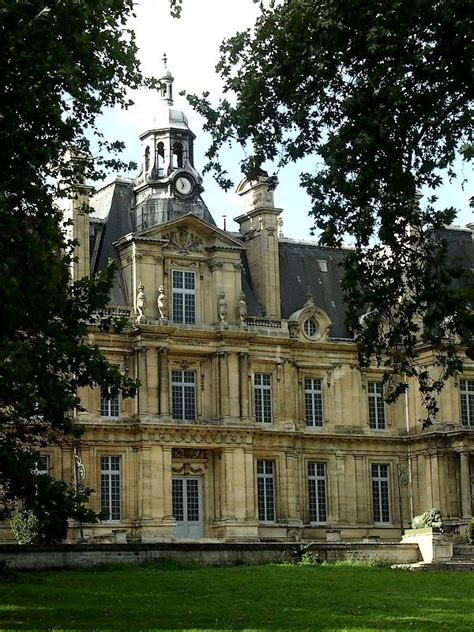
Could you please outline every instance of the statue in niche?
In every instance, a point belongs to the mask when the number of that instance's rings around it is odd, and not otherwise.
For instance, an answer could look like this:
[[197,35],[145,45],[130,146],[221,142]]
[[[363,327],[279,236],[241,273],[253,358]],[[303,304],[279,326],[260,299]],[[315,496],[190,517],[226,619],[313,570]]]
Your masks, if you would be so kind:
[[165,321],[167,320],[167,305],[165,293],[165,289],[163,285],[161,285],[158,291],[157,304],[159,315],[160,320]]
[[247,310],[247,306],[245,298],[245,294],[243,291],[240,296],[240,299],[238,305],[238,316],[240,323],[241,326],[244,326],[246,323],[246,319],[248,314]]
[[146,301],[146,297],[144,291],[144,285],[140,281],[138,288],[136,300],[137,323],[146,322],[145,313]]
[[227,302],[225,298],[225,293],[222,289],[219,295],[218,306],[218,313],[221,325],[222,324],[226,324],[227,320]]

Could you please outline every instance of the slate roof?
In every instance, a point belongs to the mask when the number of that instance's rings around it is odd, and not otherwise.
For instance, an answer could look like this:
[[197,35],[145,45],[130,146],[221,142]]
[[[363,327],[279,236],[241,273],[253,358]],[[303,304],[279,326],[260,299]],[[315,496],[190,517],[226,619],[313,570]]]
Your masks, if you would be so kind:
[[[304,305],[308,292],[312,294],[317,306],[327,313],[332,322],[331,338],[353,338],[344,321],[346,308],[341,287],[343,272],[341,264],[347,250],[329,248],[310,242],[302,242],[284,238],[279,240],[280,285],[282,318],[287,319]],[[135,230],[132,217],[133,189],[132,181],[118,179],[98,192],[93,200],[94,214],[98,216],[90,218],[90,248],[92,273],[104,268],[110,258],[119,262],[118,253],[113,243]],[[457,260],[467,270],[474,270],[474,246],[471,230],[450,227],[443,230],[440,236],[447,240],[450,257]],[[246,298],[248,312],[250,316],[264,317],[263,310],[256,297],[252,285],[252,274],[244,251],[242,255],[242,288]],[[111,305],[129,305],[129,299],[119,266],[111,294]],[[229,231],[229,236],[243,240],[241,234]],[[461,281],[455,280],[453,284],[459,287]]]
[[281,239],[279,243],[281,310],[282,318],[287,319],[294,312],[302,308],[305,302],[308,291],[313,295],[316,305],[327,313],[333,324],[331,331],[331,337],[342,338],[353,338],[344,323],[346,308],[340,283],[344,272],[340,266],[346,251],[288,239]]

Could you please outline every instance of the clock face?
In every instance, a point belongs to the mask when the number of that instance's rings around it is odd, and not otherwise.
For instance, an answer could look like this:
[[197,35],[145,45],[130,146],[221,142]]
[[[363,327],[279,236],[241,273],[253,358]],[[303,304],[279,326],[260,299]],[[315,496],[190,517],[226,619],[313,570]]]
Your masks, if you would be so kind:
[[192,178],[182,175],[177,177],[175,181],[175,187],[176,191],[179,195],[186,196],[190,195],[193,192],[194,184],[191,179]]

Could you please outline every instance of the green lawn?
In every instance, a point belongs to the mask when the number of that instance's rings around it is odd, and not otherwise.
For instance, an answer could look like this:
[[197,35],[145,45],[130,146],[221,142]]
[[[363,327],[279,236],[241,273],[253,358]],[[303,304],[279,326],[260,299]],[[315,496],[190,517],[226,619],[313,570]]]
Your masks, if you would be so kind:
[[474,573],[417,573],[364,566],[284,566],[175,568],[169,565],[147,565],[139,567],[124,567],[57,572],[19,573],[13,580],[0,582],[0,629],[199,629],[252,629],[265,630],[288,629],[329,630],[448,630],[452,632],[474,630]]

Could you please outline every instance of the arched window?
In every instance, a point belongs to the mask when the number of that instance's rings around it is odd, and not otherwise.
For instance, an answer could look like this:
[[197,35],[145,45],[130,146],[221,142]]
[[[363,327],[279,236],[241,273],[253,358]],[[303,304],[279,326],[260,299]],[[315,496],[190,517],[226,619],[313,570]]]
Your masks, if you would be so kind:
[[162,177],[164,174],[164,146],[163,142],[159,142],[157,145],[157,151],[156,155],[157,165],[157,171],[158,177]]
[[145,173],[147,173],[149,169],[150,163],[150,148],[148,145],[145,150],[144,159],[144,167]]
[[172,168],[183,168],[183,147],[181,143],[177,142],[173,144],[172,151]]

